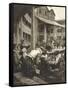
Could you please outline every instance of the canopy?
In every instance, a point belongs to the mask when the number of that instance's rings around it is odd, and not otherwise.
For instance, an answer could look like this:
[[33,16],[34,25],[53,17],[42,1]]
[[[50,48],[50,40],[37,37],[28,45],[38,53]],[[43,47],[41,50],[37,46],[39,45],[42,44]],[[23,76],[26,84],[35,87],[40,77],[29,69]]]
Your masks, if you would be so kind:
[[38,19],[44,22],[45,23],[57,26],[65,28],[65,26],[60,24],[55,21],[50,20],[42,18],[42,17],[35,15],[37,19]]

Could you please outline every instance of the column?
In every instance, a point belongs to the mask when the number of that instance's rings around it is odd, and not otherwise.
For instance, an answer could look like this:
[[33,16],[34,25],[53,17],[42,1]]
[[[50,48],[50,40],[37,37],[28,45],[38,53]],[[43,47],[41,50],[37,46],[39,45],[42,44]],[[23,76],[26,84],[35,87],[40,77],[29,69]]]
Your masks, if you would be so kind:
[[47,29],[45,24],[44,27],[44,40],[46,44],[47,38]]
[[32,34],[31,32],[32,38],[32,49],[35,49],[36,44],[37,40],[37,20],[35,16],[34,7],[32,9]]
[[56,41],[57,38],[57,31],[58,27],[56,26],[54,26],[54,36],[53,36]]
[[23,28],[24,30],[23,24],[23,20],[21,16],[21,40],[23,40],[23,30],[24,32]]
[[17,23],[17,44],[21,43],[20,42],[20,38],[19,31],[19,25]]

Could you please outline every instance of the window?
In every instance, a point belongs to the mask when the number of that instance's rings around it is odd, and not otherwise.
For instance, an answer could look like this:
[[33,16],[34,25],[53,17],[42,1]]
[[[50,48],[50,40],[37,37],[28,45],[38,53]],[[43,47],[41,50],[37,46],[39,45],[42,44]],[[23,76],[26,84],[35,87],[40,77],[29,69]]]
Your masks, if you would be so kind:
[[30,43],[30,35],[27,35],[27,39]]
[[53,29],[51,29],[51,33],[53,33]]
[[43,35],[39,35],[39,41],[43,41],[44,40],[44,36]]
[[58,29],[57,32],[62,32],[62,30],[60,29]]
[[50,33],[50,29],[48,27],[47,29],[47,33],[49,34]]
[[46,16],[46,12],[45,10],[45,14]]
[[43,31],[43,29],[40,28],[39,31],[41,34]]
[[44,29],[44,25],[42,23],[39,27],[39,32],[42,32]]
[[39,13],[41,13],[41,9],[39,9]]
[[25,41],[27,39],[27,35],[24,31],[23,33],[23,37]]
[[19,34],[21,37],[21,28],[19,28]]
[[57,39],[60,40],[61,38],[61,36],[57,36]]
[[31,36],[24,32],[23,33],[23,37],[25,41],[29,41],[30,43],[31,37]]

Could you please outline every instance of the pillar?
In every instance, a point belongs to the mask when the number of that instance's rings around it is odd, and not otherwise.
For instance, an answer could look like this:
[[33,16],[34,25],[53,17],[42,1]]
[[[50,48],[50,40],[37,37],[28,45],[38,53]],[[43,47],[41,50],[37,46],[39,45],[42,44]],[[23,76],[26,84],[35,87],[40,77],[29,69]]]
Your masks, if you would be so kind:
[[32,34],[31,32],[32,38],[32,49],[35,49],[37,41],[37,24],[38,24],[37,20],[35,16],[34,7],[32,9]]
[[44,27],[44,40],[46,44],[47,38],[47,28],[45,24]]

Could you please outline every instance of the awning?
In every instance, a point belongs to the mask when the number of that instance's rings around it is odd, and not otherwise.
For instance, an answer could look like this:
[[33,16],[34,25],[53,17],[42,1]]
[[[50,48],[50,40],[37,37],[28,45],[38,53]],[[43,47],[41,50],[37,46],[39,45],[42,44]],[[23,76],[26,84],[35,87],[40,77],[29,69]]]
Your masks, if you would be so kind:
[[26,33],[30,35],[31,35],[31,30],[27,25],[26,26],[22,20],[20,23],[19,21],[19,27],[23,28],[21,30]]
[[65,26],[60,24],[55,21],[45,19],[39,16],[35,15],[36,17],[37,18],[45,23],[53,25],[58,26],[65,28]]
[[31,19],[29,15],[28,14],[27,12],[24,16],[27,21],[31,24]]

